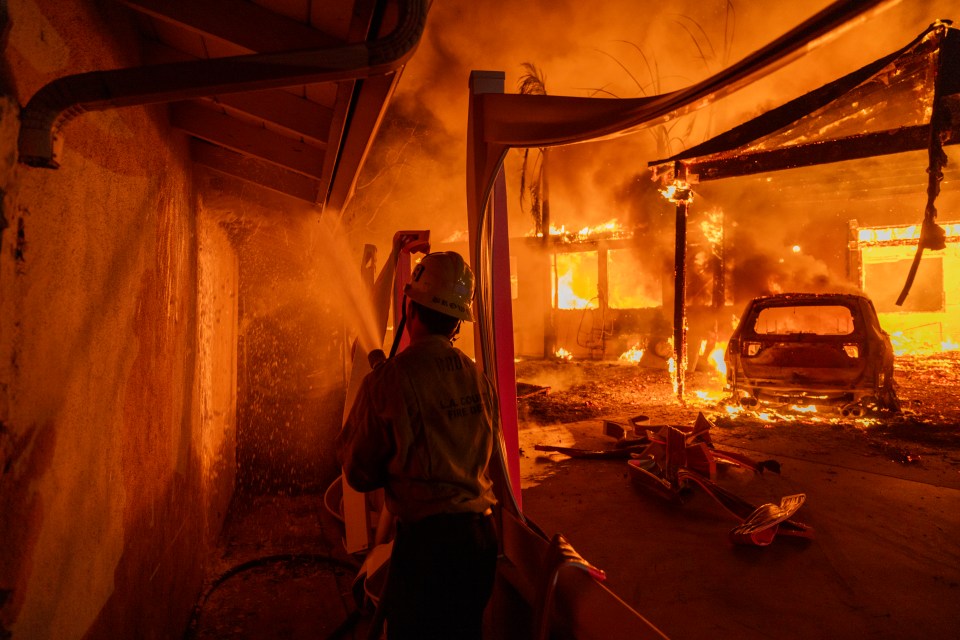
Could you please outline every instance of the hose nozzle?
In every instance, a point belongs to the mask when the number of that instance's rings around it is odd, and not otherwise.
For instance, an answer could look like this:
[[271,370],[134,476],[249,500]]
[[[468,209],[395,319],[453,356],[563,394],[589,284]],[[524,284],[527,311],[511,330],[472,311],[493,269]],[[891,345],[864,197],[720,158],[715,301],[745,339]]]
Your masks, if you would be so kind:
[[367,356],[368,362],[371,368],[371,369],[375,369],[384,362],[387,360],[385,352],[381,349],[374,349],[369,352]]

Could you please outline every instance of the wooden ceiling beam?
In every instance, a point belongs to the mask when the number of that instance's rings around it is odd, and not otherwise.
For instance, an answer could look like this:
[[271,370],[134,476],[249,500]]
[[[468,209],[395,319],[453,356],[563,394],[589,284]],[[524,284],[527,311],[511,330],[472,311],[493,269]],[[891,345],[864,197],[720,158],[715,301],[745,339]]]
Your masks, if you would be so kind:
[[328,206],[335,211],[339,211],[346,207],[355,190],[357,178],[372,144],[398,80],[397,74],[382,76],[373,76],[359,81],[360,87],[355,96],[350,117],[350,125],[343,136],[337,156],[337,165],[330,182],[329,191],[325,198]]
[[317,203],[320,186],[319,181],[285,169],[268,162],[234,152],[201,140],[192,140],[190,152],[194,162],[215,171],[279,192],[313,204]]
[[[796,145],[763,151],[744,153],[727,152],[698,159],[694,158],[683,161],[689,173],[697,175],[700,182],[845,161],[926,149],[929,145],[930,131],[929,125],[917,125],[857,135],[844,138]],[[956,130],[949,130],[943,144],[960,144],[960,127]]]
[[[302,97],[282,89],[272,89],[253,92],[225,94],[211,97],[213,101],[250,116],[272,123],[306,139],[319,146],[326,146],[329,129],[333,118],[333,109]],[[158,43],[150,43],[143,48],[146,61],[151,64],[164,64],[198,59],[189,54]]]
[[245,122],[214,109],[206,108],[192,101],[170,104],[170,118],[172,126],[188,134],[241,153],[259,158],[313,178],[321,178],[325,153],[321,149],[308,145],[303,142]]
[[201,35],[215,37],[253,52],[260,53],[328,48],[342,46],[343,41],[301,22],[286,17],[263,8],[253,2],[229,0],[119,0],[125,5],[136,11],[156,19],[172,23]]

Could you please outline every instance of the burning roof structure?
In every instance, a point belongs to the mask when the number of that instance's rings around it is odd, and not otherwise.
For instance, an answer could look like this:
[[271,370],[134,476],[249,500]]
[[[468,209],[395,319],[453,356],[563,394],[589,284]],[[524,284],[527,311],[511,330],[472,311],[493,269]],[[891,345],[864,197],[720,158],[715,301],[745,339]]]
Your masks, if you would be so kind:
[[901,152],[925,149],[933,142],[952,144],[960,142],[960,32],[947,21],[937,21],[906,46],[855,71],[674,156],[648,163],[654,168],[681,162],[701,182],[724,178]]
[[945,231],[935,223],[937,212],[935,204],[947,159],[943,146],[960,142],[960,32],[947,20],[939,20],[904,47],[857,70],[672,157],[648,163],[655,171],[684,176],[686,181],[699,182],[927,149],[928,153],[927,199],[916,255],[896,305],[902,305],[912,285],[924,249],[944,249]]

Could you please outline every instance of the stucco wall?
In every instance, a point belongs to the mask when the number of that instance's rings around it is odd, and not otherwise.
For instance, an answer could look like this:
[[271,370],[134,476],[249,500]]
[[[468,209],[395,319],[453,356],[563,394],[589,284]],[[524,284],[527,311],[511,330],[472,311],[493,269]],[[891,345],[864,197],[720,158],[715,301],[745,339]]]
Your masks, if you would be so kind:
[[17,110],[44,84],[63,75],[138,64],[136,40],[118,4],[70,0],[14,0],[9,3],[10,30],[3,60],[4,95],[0,97],[0,180],[5,226],[0,247],[0,448],[0,637],[11,631],[14,638],[179,638],[201,585],[204,558],[225,514],[235,474],[235,387],[236,259],[217,225],[207,225],[193,187],[184,138],[169,128],[164,107],[137,108],[82,114],[66,125],[60,170],[30,168],[16,164]]

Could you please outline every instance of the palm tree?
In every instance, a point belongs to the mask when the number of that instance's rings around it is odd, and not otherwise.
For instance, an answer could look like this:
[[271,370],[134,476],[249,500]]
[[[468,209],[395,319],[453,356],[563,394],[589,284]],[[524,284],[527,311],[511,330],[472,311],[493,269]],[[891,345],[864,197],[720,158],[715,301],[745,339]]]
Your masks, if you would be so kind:
[[[547,177],[548,153],[547,147],[536,148],[536,157],[531,160],[531,148],[524,149],[520,180],[520,202],[521,210],[525,210],[529,198],[529,212],[534,220],[535,233],[542,238],[545,258],[549,261],[551,255],[550,248],[550,213],[548,181]],[[528,95],[546,95],[545,76],[533,63],[525,62],[521,65],[525,71],[518,83],[518,93]],[[548,358],[554,354],[556,338],[552,310],[556,302],[552,300],[549,305],[545,305],[543,357]],[[548,279],[555,277],[549,263],[545,271]],[[546,291],[552,290],[548,283]]]
[[[536,234],[543,236],[545,245],[549,242],[549,204],[546,166],[547,168],[547,148],[536,148],[537,156],[531,161],[531,148],[524,149],[520,180],[520,204],[523,211],[529,197],[529,212],[533,218]],[[545,76],[533,63],[525,62],[521,65],[525,71],[518,83],[519,93],[523,95],[546,95]]]

